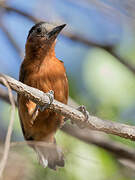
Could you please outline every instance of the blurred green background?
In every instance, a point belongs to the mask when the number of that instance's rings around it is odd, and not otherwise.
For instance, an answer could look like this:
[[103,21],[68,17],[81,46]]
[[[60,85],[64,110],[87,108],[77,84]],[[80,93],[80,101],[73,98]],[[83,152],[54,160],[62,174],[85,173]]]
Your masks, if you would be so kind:
[[[67,23],[65,31],[74,34],[98,45],[96,48],[94,45],[89,46],[76,40],[72,40],[66,36],[60,35],[57,42],[56,49],[56,54],[58,58],[64,62],[68,74],[70,89],[70,96],[79,104],[84,104],[91,115],[95,115],[101,118],[128,124],[135,125],[135,74],[108,51],[101,47],[113,47],[113,52],[130,64],[133,68],[135,65],[134,56],[135,58],[135,35],[134,31],[135,25],[135,2],[132,0],[125,1],[115,0],[77,0],[79,1],[71,0],[13,0],[15,1],[7,0],[4,1],[0,0],[0,3],[4,3],[8,6],[30,14],[39,19],[55,23]],[[131,180],[135,179],[135,174],[128,169],[121,166],[111,153],[94,145],[87,144],[75,138],[70,136],[59,130],[56,136],[57,142],[64,149],[66,162],[65,167],[57,170],[56,172],[49,169],[44,169],[38,164],[35,153],[27,146],[23,145],[11,148],[11,151],[7,167],[5,171],[5,179],[45,180],[90,180]],[[18,79],[19,69],[22,60],[23,60],[25,44],[28,32],[34,23],[30,19],[19,14],[14,11],[8,11],[0,5],[0,72],[7,74]],[[3,145],[10,117],[10,106],[0,99],[0,140]],[[22,141],[23,137],[20,127],[18,115],[16,110],[16,116],[12,138],[12,141]],[[135,143],[121,138],[110,135],[110,139],[116,141],[121,142],[131,147],[135,148]]]

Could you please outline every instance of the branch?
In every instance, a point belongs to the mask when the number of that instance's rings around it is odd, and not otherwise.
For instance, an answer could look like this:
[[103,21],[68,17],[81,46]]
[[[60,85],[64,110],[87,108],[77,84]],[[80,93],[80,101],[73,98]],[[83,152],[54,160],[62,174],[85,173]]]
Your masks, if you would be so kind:
[[11,105],[12,110],[11,111],[11,115],[10,122],[9,124],[7,133],[5,142],[4,153],[2,159],[0,163],[0,179],[2,179],[3,173],[4,170],[7,162],[9,152],[10,146],[10,141],[13,127],[15,112],[15,105],[14,100],[10,86],[9,87],[8,83],[5,78],[1,76],[0,79],[0,80],[8,89],[9,97]]
[[68,32],[63,32],[63,35],[74,41],[76,41],[90,47],[100,48],[105,50],[106,51],[114,57],[115,57],[117,61],[118,61],[134,74],[135,74],[135,67],[133,66],[129,63],[128,62],[128,61],[119,55],[115,52],[115,46],[113,45],[106,45],[100,44],[90,40],[84,38],[78,35],[73,34]]
[[5,3],[4,4],[1,0],[0,5],[0,7],[4,8],[6,11],[10,12],[14,12],[21,15],[22,16],[23,16],[32,21],[36,23],[40,21],[39,20],[33,16],[26,12],[24,12],[18,9],[14,8],[10,6]]
[[[76,34],[68,33],[70,32],[65,32],[63,31],[62,33],[63,35],[71,40],[76,41],[85,45],[89,47],[96,47],[101,48],[103,49],[116,58],[116,60],[120,62],[122,64],[129,70],[134,74],[135,74],[135,67],[133,67],[130,63],[129,64],[127,60],[123,58],[115,52],[115,46],[113,45],[105,45],[97,43],[93,41],[87,39]],[[23,16],[28,19],[35,23],[40,22],[38,21],[42,21],[41,20],[33,16],[26,12],[24,12],[22,11],[5,4],[1,2],[0,3],[0,7],[4,8],[6,11],[10,12],[14,12],[22,16]]]
[[85,132],[84,130],[79,128],[75,126],[72,126],[68,124],[66,124],[60,129],[66,133],[70,134],[72,136],[79,138],[80,140],[89,144],[93,144],[106,150],[114,154],[118,159],[122,158],[131,160],[135,162],[135,153],[134,149],[127,146],[119,142],[112,141],[109,137],[104,135],[106,134],[102,134],[98,132],[92,131],[88,129],[85,129]]
[[[133,148],[130,148],[126,146],[121,143],[117,142],[115,142],[109,138],[104,134],[102,134],[98,132],[92,131],[88,129],[85,129],[85,132],[84,130],[70,124],[65,124],[61,129],[62,131],[79,139],[89,144],[93,144],[106,150],[114,154],[117,159],[121,158],[130,160],[135,161],[135,153]],[[5,101],[10,104],[9,95],[8,97],[8,92],[7,92],[1,88],[0,89],[0,98],[1,98]],[[69,97],[70,104],[74,104],[74,106],[79,106],[70,98]],[[17,107],[17,102],[15,99],[15,101]],[[16,99],[16,97],[13,98]],[[13,142],[12,144],[14,144]]]
[[[8,92],[6,91],[2,88],[0,88],[0,98],[6,102],[10,104],[11,104],[10,101]],[[16,96],[15,98],[14,96],[15,102],[16,107],[17,105]]]
[[[107,120],[103,120],[95,116],[93,116],[89,115],[87,121],[84,115],[79,111],[72,107],[61,103],[55,100],[52,103],[49,108],[54,111],[61,114],[67,118],[71,119],[73,123],[77,124],[78,127],[82,128],[88,128],[94,130],[105,132],[105,133],[110,134],[116,135],[127,139],[134,140],[135,140],[135,127],[133,126],[128,125],[116,122],[109,121]],[[37,89],[26,85],[6,75],[2,74],[0,74],[0,78],[1,77],[7,78],[6,79],[11,88],[17,92],[18,93],[23,95],[31,100],[37,104],[41,105],[42,106],[48,104],[49,104],[49,97],[43,92]],[[0,83],[3,84],[3,83],[0,79]]]

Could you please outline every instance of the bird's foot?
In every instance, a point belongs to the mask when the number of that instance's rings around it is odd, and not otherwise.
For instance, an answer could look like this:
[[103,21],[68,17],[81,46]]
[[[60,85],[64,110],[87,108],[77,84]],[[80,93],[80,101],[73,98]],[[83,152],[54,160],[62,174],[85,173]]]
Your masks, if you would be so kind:
[[33,125],[35,121],[37,116],[38,116],[39,110],[42,112],[46,109],[49,108],[49,107],[52,103],[54,99],[54,93],[51,89],[50,91],[45,94],[49,97],[50,102],[48,103],[50,104],[46,104],[42,106],[37,104],[31,116],[32,116],[30,123],[32,127],[32,125]]
[[42,112],[48,108],[49,108],[49,107],[52,103],[54,99],[54,91],[52,90],[48,91],[50,92],[44,93],[49,97],[49,101],[51,101],[47,104],[43,105],[42,106],[38,104],[36,105],[34,113],[37,113],[37,110],[40,110]]
[[[82,112],[85,117],[85,121],[87,121],[89,118],[89,112],[87,111],[85,106],[83,105],[80,106],[76,109],[81,112]],[[78,123],[78,126],[81,128],[85,128],[85,125],[81,123],[82,124]],[[65,117],[63,121],[64,121],[63,124],[63,125],[70,119]],[[71,123],[74,124],[74,123],[71,119]]]
[[85,117],[85,118],[87,121],[89,117],[89,113],[84,105],[82,105],[78,107],[77,110],[81,112],[82,112]]
[[[80,106],[76,109],[81,112],[82,112],[85,117],[85,121],[88,121],[89,117],[89,112],[87,111],[85,106],[83,105]],[[83,121],[83,123],[81,122],[75,123],[79,126],[78,127],[82,129],[86,127]],[[75,122],[71,121],[72,124],[75,124],[73,123]]]
[[52,90],[48,91],[50,92],[45,93],[49,98],[50,103],[49,101],[49,103],[42,106],[41,105],[37,105],[37,107],[42,113],[45,109],[49,108],[52,103],[54,99],[54,91]]

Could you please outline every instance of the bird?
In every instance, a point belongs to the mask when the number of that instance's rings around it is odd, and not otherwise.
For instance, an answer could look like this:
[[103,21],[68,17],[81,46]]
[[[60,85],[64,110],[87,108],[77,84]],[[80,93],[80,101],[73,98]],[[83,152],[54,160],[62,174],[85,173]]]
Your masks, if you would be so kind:
[[[67,105],[69,88],[67,76],[65,68],[63,62],[56,57],[55,52],[55,48],[57,37],[62,30],[67,24],[57,25],[42,21],[34,25],[30,30],[28,34],[25,46],[25,54],[24,59],[20,67],[19,80],[20,81],[25,84],[38,89],[42,91],[48,95],[50,99],[50,104],[53,100],[53,96],[57,100]],[[22,131],[24,136],[24,139],[28,142],[42,142],[47,144],[46,147],[35,144],[29,145],[34,149],[37,154],[40,163],[43,167],[47,167],[56,170],[58,166],[64,167],[64,156],[62,151],[56,144],[55,136],[56,132],[62,125],[64,121],[64,117],[60,114],[53,111],[47,107],[43,107],[39,106],[34,102],[20,94],[19,93],[17,98],[18,104],[18,109]]]

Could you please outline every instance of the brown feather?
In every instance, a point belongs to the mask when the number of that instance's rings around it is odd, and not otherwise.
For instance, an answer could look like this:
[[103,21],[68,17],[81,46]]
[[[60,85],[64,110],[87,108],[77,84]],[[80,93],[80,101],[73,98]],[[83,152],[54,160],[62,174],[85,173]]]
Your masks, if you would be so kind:
[[[54,98],[59,101],[63,103],[67,104],[68,96],[68,82],[65,71],[64,64],[55,57],[54,47],[55,45],[55,41],[49,48],[47,44],[37,47],[38,50],[35,57],[33,54],[32,48],[30,51],[31,43],[32,42],[27,41],[26,46],[26,55],[20,69],[20,75],[19,80],[24,83],[30,86],[37,88],[42,91],[46,93],[50,90],[54,90]],[[54,136],[55,133],[58,128],[62,125],[63,121],[63,116],[52,111],[48,109],[47,108],[44,112],[39,111],[33,124],[32,126],[31,124],[32,118],[32,114],[36,106],[36,104],[30,100],[21,95],[18,95],[18,104],[19,114],[23,131],[25,139],[28,140],[43,141],[47,142],[52,143],[55,141]],[[48,52],[44,53],[44,49],[47,49],[48,47]],[[35,43],[35,47],[36,45],[38,43]]]

